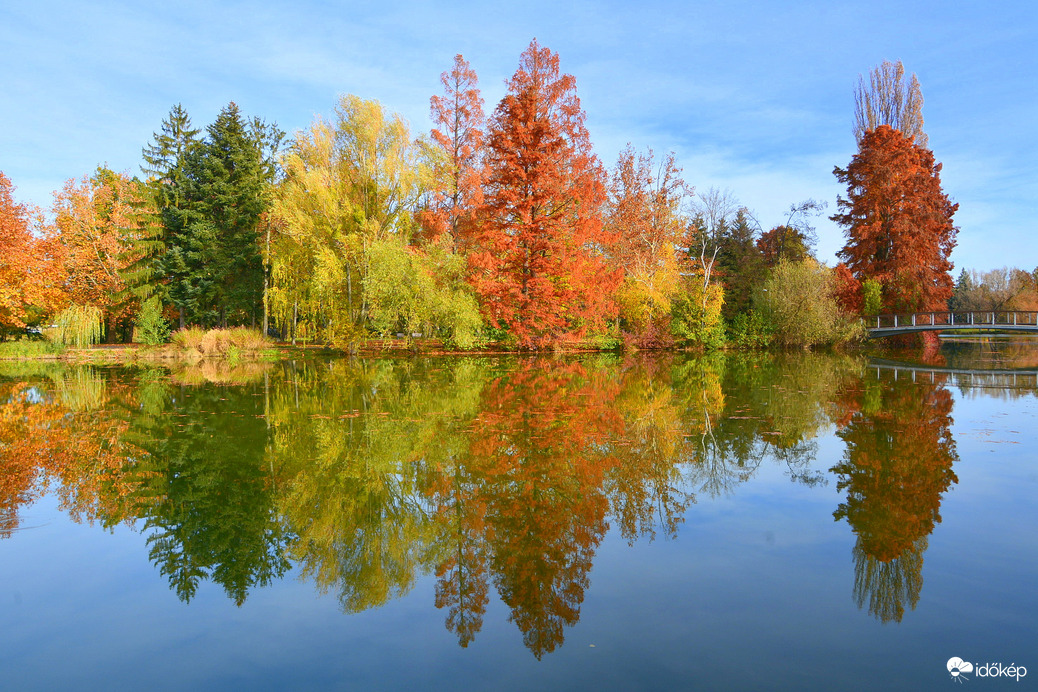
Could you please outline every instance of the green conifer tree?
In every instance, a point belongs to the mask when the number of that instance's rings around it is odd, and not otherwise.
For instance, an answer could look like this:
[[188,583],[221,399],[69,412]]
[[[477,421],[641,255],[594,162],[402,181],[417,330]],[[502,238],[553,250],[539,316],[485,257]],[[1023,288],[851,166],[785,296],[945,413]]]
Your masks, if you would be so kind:
[[125,298],[135,297],[143,301],[151,295],[158,295],[163,302],[170,301],[169,270],[166,254],[176,228],[174,221],[184,202],[183,192],[184,168],[187,153],[198,144],[199,129],[192,128],[189,115],[181,104],[172,107],[167,118],[163,120],[160,131],[153,134],[153,141],[142,149],[142,167],[144,192],[136,204],[136,224],[128,250],[135,258],[123,271],[123,279],[127,286]]
[[259,234],[262,218],[268,207],[268,191],[276,173],[272,159],[283,135],[277,128],[258,120],[244,121],[236,104],[231,102],[208,128],[206,140],[187,151],[183,165],[182,206],[173,209],[165,265],[170,281],[170,294],[173,302],[189,313],[192,322],[227,325],[229,321],[241,323],[256,319],[261,309],[264,269]]

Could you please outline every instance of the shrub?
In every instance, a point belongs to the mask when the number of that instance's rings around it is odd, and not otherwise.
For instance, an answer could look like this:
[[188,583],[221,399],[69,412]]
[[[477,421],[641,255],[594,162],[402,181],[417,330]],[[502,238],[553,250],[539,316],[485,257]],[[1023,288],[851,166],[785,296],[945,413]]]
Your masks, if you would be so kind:
[[205,331],[195,326],[177,331],[172,336],[172,342],[183,350],[201,357],[227,357],[236,358],[257,357],[265,349],[270,346],[270,341],[258,331],[244,327],[225,329],[214,329]]
[[144,302],[134,324],[134,341],[148,345],[157,345],[168,342],[170,335],[170,330],[168,324],[162,315],[162,306],[158,296],[153,296]]
[[688,345],[709,350],[715,350],[723,347],[725,342],[724,325],[721,316],[721,310],[723,306],[723,288],[715,284],[704,287],[699,277],[691,277],[686,286],[686,290],[673,304],[671,329],[674,336]]
[[727,331],[728,335],[728,344],[737,349],[763,349],[768,347],[772,340],[772,329],[760,312],[755,309],[747,313],[739,313],[732,319]]
[[783,347],[806,348],[817,345],[830,345],[858,340],[863,337],[863,329],[858,320],[847,315],[841,310],[836,297],[833,271],[809,258],[799,262],[780,261],[773,269],[754,297],[754,305],[772,331],[775,343]]
[[184,350],[202,352],[199,347],[206,331],[198,327],[189,327],[177,331],[172,334],[171,339],[172,343]]

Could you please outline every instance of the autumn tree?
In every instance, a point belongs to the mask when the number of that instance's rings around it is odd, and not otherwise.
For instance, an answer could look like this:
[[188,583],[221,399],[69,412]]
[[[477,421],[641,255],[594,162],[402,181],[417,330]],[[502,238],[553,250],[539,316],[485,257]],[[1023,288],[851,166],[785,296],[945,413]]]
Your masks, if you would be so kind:
[[761,234],[757,242],[757,246],[768,266],[772,267],[782,260],[797,262],[813,256],[812,246],[817,243],[817,235],[810,219],[822,212],[827,206],[826,202],[818,202],[812,199],[807,200],[790,206],[784,222]]
[[782,346],[792,348],[806,348],[816,345],[829,345],[860,339],[862,335],[857,321],[849,318],[839,309],[837,277],[835,272],[811,258],[798,262],[782,261],[772,270],[756,292],[754,299],[755,308],[763,315],[772,329],[775,342]]
[[963,269],[955,285],[953,295],[948,304],[957,310],[983,310],[992,311],[1015,310],[1032,310],[1036,300],[1035,279],[1031,273],[1020,269],[1007,266],[987,271],[970,271]]
[[29,206],[15,202],[13,196],[14,187],[9,179],[0,171],[0,339],[38,321],[50,301],[55,298],[54,263],[34,237],[32,230],[40,213]]
[[833,169],[837,179],[848,187],[847,199],[838,198],[838,213],[830,217],[845,228],[846,243],[838,254],[859,281],[871,278],[882,283],[884,309],[896,311],[943,310],[952,291],[950,254],[956,243],[957,229],[951,221],[957,208],[942,191],[940,180],[941,164],[935,162],[932,152],[916,144],[899,131],[881,124],[877,129],[867,132],[861,140],[859,151],[845,169]]
[[928,139],[923,130],[922,104],[923,98],[918,80],[913,73],[908,84],[904,84],[904,68],[900,60],[894,63],[885,61],[870,73],[868,86],[863,76],[859,75],[859,82],[855,92],[855,120],[854,131],[855,139],[860,143],[867,133],[883,125],[902,132],[910,141],[923,148],[927,147]]
[[69,181],[56,194],[53,208],[55,236],[66,303],[82,306],[91,306],[102,310],[106,341],[114,341],[120,323],[127,333],[122,336],[128,337],[129,320],[137,306],[131,295],[127,295],[123,272],[133,260],[132,243],[136,226],[135,210],[142,194],[139,184],[124,174],[117,173],[101,166],[91,176]]
[[617,296],[623,326],[640,347],[668,344],[669,340],[669,320],[672,303],[680,287],[679,248],[687,247],[688,226],[682,212],[685,199],[692,194],[692,188],[685,183],[671,152],[657,163],[651,150],[638,155],[629,144],[620,154],[610,184],[608,210],[605,220],[605,231],[614,238],[608,254],[624,270],[624,279]]
[[432,237],[449,230],[455,250],[465,246],[465,241],[474,231],[474,211],[482,202],[482,160],[485,119],[477,76],[467,61],[458,53],[450,71],[442,74],[440,79],[444,92],[431,98],[431,115],[435,126],[431,133],[433,142],[442,149],[446,156],[442,187],[433,192],[431,209],[423,224],[428,230],[427,234]]
[[[318,336],[331,343],[346,344],[360,338],[368,328],[373,287],[368,285],[373,253],[392,258],[400,265],[412,264],[404,253],[416,227],[415,214],[432,181],[433,172],[425,140],[413,139],[402,117],[386,111],[380,103],[349,95],[341,98],[332,121],[317,119],[307,130],[297,133],[291,147],[282,160],[286,176],[275,197],[272,218],[280,230],[274,242],[273,309],[283,322],[293,324],[299,319],[315,327]],[[377,292],[383,304],[404,302],[415,293],[404,286],[405,296]]]
[[601,216],[606,197],[603,168],[593,153],[573,76],[560,73],[558,55],[534,41],[521,56],[519,68],[508,83],[508,92],[495,111],[488,130],[487,173],[476,250],[470,256],[471,280],[480,297],[485,316],[496,326],[507,329],[526,347],[537,347],[559,342],[570,335],[581,334],[615,312],[610,297],[621,275],[607,266],[601,250],[609,244]]

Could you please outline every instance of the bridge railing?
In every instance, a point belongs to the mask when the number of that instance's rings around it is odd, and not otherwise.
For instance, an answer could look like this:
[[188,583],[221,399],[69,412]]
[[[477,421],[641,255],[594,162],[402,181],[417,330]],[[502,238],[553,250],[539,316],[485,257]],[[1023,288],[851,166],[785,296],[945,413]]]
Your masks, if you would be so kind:
[[1038,327],[1038,311],[1011,311],[1007,310],[989,311],[939,311],[891,314],[863,318],[865,326],[870,329],[899,328],[930,326],[953,326],[957,327],[980,326],[1031,326]]

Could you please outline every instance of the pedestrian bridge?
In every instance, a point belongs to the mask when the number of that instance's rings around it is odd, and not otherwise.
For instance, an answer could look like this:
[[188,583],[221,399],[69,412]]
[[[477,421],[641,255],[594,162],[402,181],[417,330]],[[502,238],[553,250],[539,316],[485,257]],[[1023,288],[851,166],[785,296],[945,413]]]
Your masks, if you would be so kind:
[[1038,312],[1030,311],[947,311],[945,312],[923,312],[879,315],[874,317],[863,318],[870,339],[893,335],[930,331],[1006,331],[1038,333]]
[[1038,370],[1031,368],[1007,368],[977,369],[915,364],[880,358],[871,358],[868,366],[869,370],[874,371],[876,379],[888,377],[894,381],[909,380],[913,382],[927,382],[931,384],[947,384],[966,389],[1019,389],[1038,390]]

